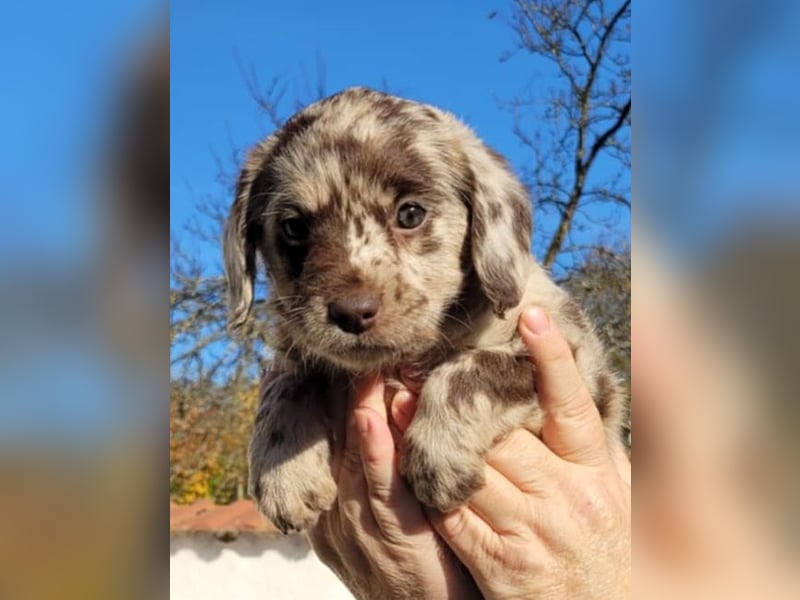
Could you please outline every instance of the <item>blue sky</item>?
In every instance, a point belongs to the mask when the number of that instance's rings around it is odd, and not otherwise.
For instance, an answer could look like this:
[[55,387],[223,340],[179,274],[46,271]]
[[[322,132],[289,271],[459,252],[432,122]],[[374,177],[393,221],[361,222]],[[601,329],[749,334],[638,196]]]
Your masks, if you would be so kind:
[[[61,2],[45,1],[4,3],[0,21],[0,203],[12,206],[0,221],[0,267],[11,266],[22,257],[65,264],[84,259],[89,252],[97,212],[93,186],[101,173],[102,147],[108,144],[114,108],[113,96],[144,36],[151,32],[165,11],[159,0],[117,0],[101,3],[97,0],[76,0]],[[49,240],[47,247],[32,242],[43,237]]]
[[[171,228],[176,233],[194,213],[194,202],[201,196],[227,194],[216,180],[217,168],[214,152],[227,159],[232,148],[248,148],[271,130],[248,91],[236,57],[265,83],[278,74],[295,84],[286,95],[303,94],[301,82],[304,67],[313,81],[317,56],[324,60],[327,90],[331,93],[354,84],[381,88],[384,81],[392,92],[446,108],[468,122],[483,139],[503,153],[517,166],[530,158],[512,133],[512,116],[498,108],[497,99],[511,99],[527,86],[549,87],[553,73],[548,63],[522,55],[501,63],[500,56],[514,47],[513,31],[500,19],[487,18],[494,9],[506,11],[510,3],[505,0],[464,2],[455,0],[392,2],[349,1],[263,2],[244,0],[221,2],[174,0],[171,4]],[[219,262],[218,249],[208,247],[200,250],[205,261]],[[620,226],[620,236],[628,237],[626,214]]]
[[0,447],[12,441],[28,445],[68,439],[76,445],[111,439],[144,419],[147,408],[142,399],[155,394],[141,391],[154,383],[127,374],[127,366],[117,364],[98,334],[97,307],[92,294],[98,279],[93,272],[105,221],[99,181],[108,165],[103,163],[111,140],[116,94],[144,40],[164,20],[164,6],[159,0],[72,0],[68,2],[46,1],[4,3],[0,28],[0,232],[0,328]]
[[637,182],[637,218],[658,232],[670,249],[692,264],[731,233],[741,234],[756,220],[787,222],[787,212],[795,222],[799,215],[797,198],[800,193],[800,121],[798,107],[800,76],[797,66],[800,53],[800,3],[792,0],[738,0],[734,2],[692,2],[685,0],[656,0],[637,4],[633,14],[634,46],[633,50],[635,143],[634,157]]

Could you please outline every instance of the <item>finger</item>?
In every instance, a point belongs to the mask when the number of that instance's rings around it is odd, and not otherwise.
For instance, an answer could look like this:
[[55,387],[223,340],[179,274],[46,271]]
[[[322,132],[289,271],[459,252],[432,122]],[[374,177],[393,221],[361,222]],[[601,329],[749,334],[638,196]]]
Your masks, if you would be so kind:
[[356,483],[363,478],[364,473],[362,463],[358,416],[358,408],[369,408],[379,412],[383,410],[385,416],[385,408],[383,402],[383,381],[378,377],[373,377],[356,382],[352,394],[352,405],[347,415],[347,424],[343,454],[340,469],[340,485],[347,486],[350,481]]
[[501,546],[501,541],[495,531],[475,512],[467,506],[461,506],[447,513],[442,513],[434,509],[426,509],[426,513],[431,524],[437,532],[467,568],[472,571],[489,557],[496,556]]
[[502,474],[487,464],[484,469],[485,485],[472,495],[467,502],[467,507],[473,511],[499,535],[513,534],[522,532],[530,521],[530,507],[524,493]]
[[416,397],[412,392],[405,390],[401,390],[394,395],[391,405],[391,413],[393,422],[398,429],[400,433],[404,433],[410,424],[416,411]]
[[537,369],[537,389],[540,403],[545,412],[545,420],[542,431],[542,439],[555,454],[568,461],[594,466],[608,463],[608,455],[602,423],[599,413],[578,371],[569,345],[560,333],[554,321],[541,308],[531,308],[524,311],[520,325],[520,334]]
[[392,417],[390,423],[390,427],[396,448],[401,448],[403,436],[411,421],[416,410],[416,397],[414,393],[408,390],[401,390],[393,392],[389,401],[389,410]]
[[349,551],[342,547],[342,541],[347,540],[362,550],[369,540],[380,538],[380,527],[369,500],[369,489],[362,454],[361,432],[369,428],[363,423],[374,410],[368,406],[372,401],[368,397],[372,395],[382,395],[381,384],[376,380],[366,380],[358,383],[355,388],[348,416],[346,436],[338,485],[337,501],[338,505],[337,534],[333,539],[341,554]]
[[388,426],[378,413],[371,408],[363,407],[355,410],[357,425],[360,441],[360,453],[368,488],[371,498],[385,503],[389,501],[392,492],[395,457],[395,451],[394,442]]
[[373,410],[366,408],[357,409],[361,442],[361,452],[369,502],[374,517],[385,538],[400,545],[410,536],[428,527],[421,506],[400,474],[397,464],[394,442],[388,424]]
[[393,440],[387,424],[387,414],[384,399],[385,386],[381,377],[373,377],[358,384],[354,394],[354,399],[347,444],[359,458],[358,468],[364,472],[371,491],[377,496],[383,498],[387,498],[393,470],[395,449]]
[[426,523],[420,506],[400,474],[397,466],[394,440],[387,422],[387,411],[384,399],[385,386],[379,377],[365,382],[357,388],[354,399],[353,421],[356,427],[351,437],[358,440],[358,451],[363,477],[354,482],[368,503],[373,517],[385,537],[397,541],[404,535],[416,531]]
[[382,397],[382,382],[378,377],[356,381],[352,393],[350,406],[347,415],[347,425],[338,481],[338,501],[340,534],[347,539],[361,539],[365,534],[374,536],[379,529],[368,501],[368,490],[361,452],[361,435],[358,429],[363,428],[363,414],[358,411],[372,410],[370,407],[375,405],[375,396]]
[[508,480],[517,488],[528,494],[534,494],[539,496],[548,495],[552,484],[554,464],[552,452],[548,448],[541,440],[529,431],[522,429],[517,429],[505,436],[491,448],[485,457],[486,463]]

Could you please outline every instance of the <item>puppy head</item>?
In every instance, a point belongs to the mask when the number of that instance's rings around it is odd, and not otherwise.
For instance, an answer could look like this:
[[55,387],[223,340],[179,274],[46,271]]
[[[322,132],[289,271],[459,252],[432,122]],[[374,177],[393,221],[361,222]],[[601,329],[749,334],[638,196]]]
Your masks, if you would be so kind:
[[233,329],[245,322],[252,304],[257,250],[267,266],[274,308],[295,346],[349,370],[366,371],[410,361],[443,342],[441,326],[470,276],[478,278],[481,290],[498,314],[519,303],[525,285],[531,222],[526,192],[498,156],[487,149],[469,129],[452,116],[434,108],[360,88],[351,89],[309,106],[251,152],[240,176],[225,235],[224,250],[231,308],[230,324]]

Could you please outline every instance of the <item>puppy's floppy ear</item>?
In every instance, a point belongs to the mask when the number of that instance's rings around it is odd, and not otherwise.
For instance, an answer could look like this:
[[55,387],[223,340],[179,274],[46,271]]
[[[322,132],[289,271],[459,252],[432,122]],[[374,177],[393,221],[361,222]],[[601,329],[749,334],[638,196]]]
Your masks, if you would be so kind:
[[495,313],[502,317],[507,309],[514,307],[521,301],[527,281],[530,256],[530,242],[532,222],[532,213],[528,195],[524,187],[511,172],[502,156],[482,145],[471,147],[467,153],[469,164],[472,191],[469,195],[471,208],[471,247],[473,264],[483,292],[493,305]]
[[272,137],[257,146],[250,152],[240,174],[236,187],[236,195],[225,227],[223,243],[224,261],[228,292],[228,329],[234,332],[246,322],[253,303],[253,291],[256,272],[256,254],[258,243],[262,235],[258,209],[254,210],[253,186],[256,180],[264,168],[274,142]]
[[247,318],[253,305],[253,290],[256,272],[256,252],[263,237],[263,214],[271,196],[270,178],[266,176],[271,170],[270,164],[294,137],[301,134],[314,123],[323,100],[295,115],[285,123],[283,127],[251,150],[241,172],[236,188],[236,196],[225,229],[223,244],[224,261],[228,287],[229,314],[228,327],[232,332],[242,326]]

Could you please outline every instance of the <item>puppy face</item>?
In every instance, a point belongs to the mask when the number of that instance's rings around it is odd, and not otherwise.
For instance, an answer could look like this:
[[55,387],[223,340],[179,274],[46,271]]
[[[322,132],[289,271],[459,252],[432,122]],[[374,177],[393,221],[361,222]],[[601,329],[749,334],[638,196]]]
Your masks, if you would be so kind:
[[242,323],[250,310],[256,251],[260,251],[267,267],[274,309],[295,347],[350,370],[365,371],[410,362],[444,341],[443,326],[453,305],[458,302],[469,277],[478,277],[482,291],[498,313],[518,303],[523,289],[530,234],[530,207],[523,189],[496,156],[486,149],[465,126],[449,115],[433,108],[356,87],[308,107],[252,152],[241,176],[226,232],[225,253],[234,327]]
[[272,199],[263,214],[263,251],[270,276],[275,311],[288,323],[294,343],[346,368],[371,368],[425,351],[439,339],[439,326],[447,307],[455,300],[463,284],[462,260],[468,220],[467,208],[449,190],[438,188],[420,175],[425,167],[409,149],[386,138],[360,142],[347,135],[330,138],[326,132],[317,139],[296,140],[297,150],[277,158],[270,183]]

